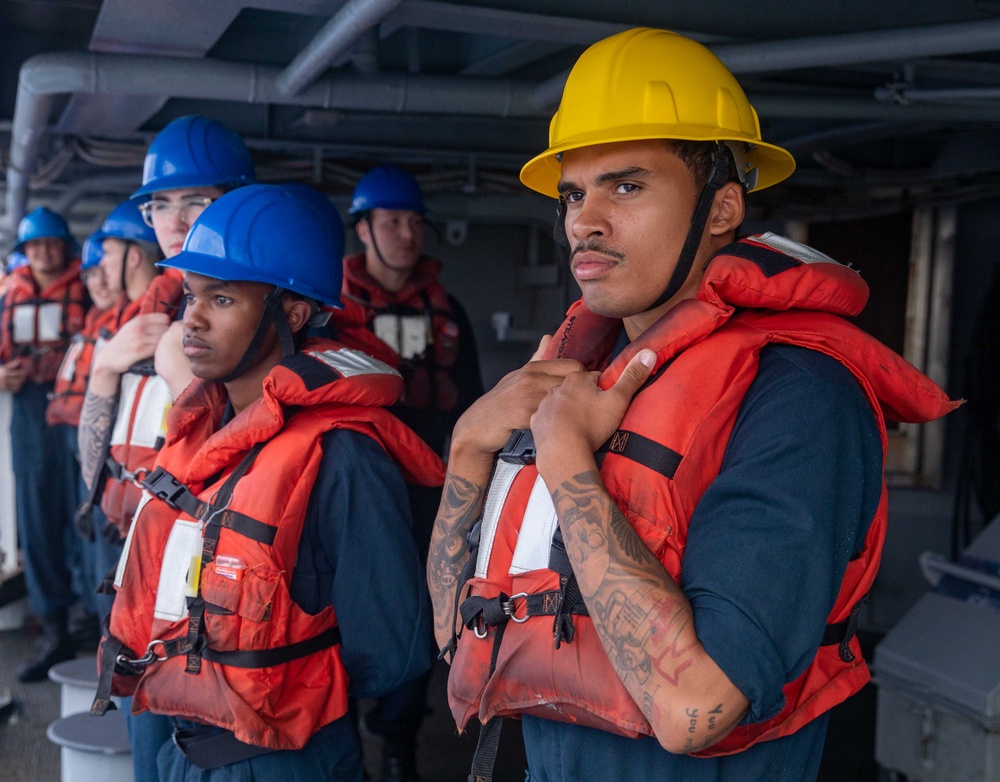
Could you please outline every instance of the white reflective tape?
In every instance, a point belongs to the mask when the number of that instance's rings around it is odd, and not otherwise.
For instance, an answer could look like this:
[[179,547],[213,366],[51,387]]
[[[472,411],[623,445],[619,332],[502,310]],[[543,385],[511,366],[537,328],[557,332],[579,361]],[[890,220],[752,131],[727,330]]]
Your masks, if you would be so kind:
[[125,445],[128,439],[128,429],[137,396],[144,378],[133,373],[126,373],[121,376],[120,383],[119,400],[115,423],[112,430],[110,443],[112,446]]
[[39,306],[39,330],[38,339],[42,342],[49,342],[61,339],[62,325],[62,306],[58,303],[47,303]]
[[23,304],[18,304],[13,307],[12,315],[13,335],[13,340],[15,344],[28,344],[35,342],[35,319],[37,308],[35,305]]
[[488,488],[482,515],[482,521],[475,577],[482,578],[486,577],[499,520],[510,488],[514,479],[523,466],[502,461],[498,461],[490,484]]
[[117,564],[114,585],[119,588],[122,586],[124,574],[129,557],[137,521],[144,508],[149,501],[153,499],[152,495],[147,491],[143,489],[142,496],[134,514],[122,551]]
[[430,344],[429,333],[430,326],[426,317],[422,315],[409,315],[401,316],[393,314],[382,313],[375,317],[373,323],[373,330],[377,337],[388,344],[402,359],[407,360],[422,355]]
[[170,621],[176,621],[184,618],[188,613],[186,597],[190,571],[196,557],[200,563],[203,540],[199,522],[177,519],[172,528],[164,552],[154,608],[154,618]]
[[348,348],[342,348],[334,351],[321,351],[317,352],[309,351],[309,355],[323,362],[344,376],[349,377],[368,374],[400,375],[395,369],[363,352]]
[[807,264],[818,263],[831,263],[842,265],[836,260],[813,248],[772,232],[766,232],[749,238],[753,241],[768,246],[777,251],[795,258]]
[[[159,376],[142,376],[132,373],[125,373],[121,379],[120,402],[111,440],[111,445],[123,445],[128,444],[150,448],[155,448],[162,431],[164,415],[172,401],[166,382]],[[131,431],[129,426],[131,420]]]
[[550,493],[541,477],[538,476],[532,489],[522,523],[509,574],[516,575],[535,570],[543,569],[548,567],[552,539],[558,524],[557,514]]
[[83,341],[78,339],[72,342],[66,352],[60,367],[58,375],[60,379],[67,382],[71,382],[75,375],[76,365],[81,353],[83,349]]

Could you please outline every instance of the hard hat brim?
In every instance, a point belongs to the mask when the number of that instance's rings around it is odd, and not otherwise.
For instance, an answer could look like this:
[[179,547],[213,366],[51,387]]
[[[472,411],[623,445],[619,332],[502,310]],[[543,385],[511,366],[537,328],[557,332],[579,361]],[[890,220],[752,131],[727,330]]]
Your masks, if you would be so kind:
[[156,266],[163,268],[172,268],[182,272],[190,272],[220,280],[238,282],[260,282],[284,289],[292,289],[301,295],[315,299],[323,304],[341,308],[342,304],[338,298],[331,300],[328,294],[320,292],[303,282],[261,277],[255,280],[246,280],[247,270],[245,265],[231,262],[213,255],[183,250],[169,259],[160,260]]
[[527,187],[542,194],[555,198],[559,197],[558,186],[561,176],[561,163],[556,157],[566,151],[605,144],[655,139],[689,141],[737,141],[751,144],[754,148],[748,155],[748,160],[758,171],[758,180],[753,190],[757,191],[776,184],[788,178],[795,171],[796,165],[793,156],[782,147],[730,133],[713,133],[711,128],[693,126],[689,128],[673,125],[659,129],[655,126],[644,125],[617,129],[613,131],[603,130],[593,133],[579,135],[552,146],[526,163],[521,169],[520,180]]

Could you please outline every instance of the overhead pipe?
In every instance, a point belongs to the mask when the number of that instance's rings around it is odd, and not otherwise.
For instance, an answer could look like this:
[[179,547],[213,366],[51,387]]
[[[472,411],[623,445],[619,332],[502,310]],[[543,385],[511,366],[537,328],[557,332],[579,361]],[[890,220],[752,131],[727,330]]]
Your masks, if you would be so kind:
[[952,101],[963,103],[968,102],[984,101],[988,102],[1000,99],[1000,87],[938,88],[915,88],[910,86],[893,84],[878,89],[874,92],[876,100],[884,102],[905,105],[916,102],[929,102],[946,103]]
[[354,43],[400,5],[403,0],[349,0],[326,24],[275,80],[278,90],[285,95],[294,96],[303,90],[334,62],[347,53]]
[[69,93],[133,94],[167,94],[175,97],[333,109],[364,110],[391,113],[462,114],[505,118],[547,116],[529,99],[535,83],[525,81],[398,75],[367,76],[363,75],[331,76],[292,96],[282,92],[276,83],[282,69],[272,66],[209,60],[82,52],[36,55],[22,64],[11,131],[11,144],[7,174],[6,213],[3,228],[9,234],[25,212],[31,172],[56,96]]
[[[69,93],[152,94],[199,99],[356,110],[507,117],[548,117],[553,104],[558,102],[567,73],[538,84],[524,81],[406,75],[384,76],[331,76],[294,95],[281,90],[277,80],[289,70],[247,63],[87,52],[37,55],[22,64],[15,108],[7,176],[5,229],[9,232],[25,212],[31,171],[56,95]],[[908,58],[996,49],[1000,40],[1000,19],[987,21],[904,28],[896,30],[741,44],[720,44],[713,48],[735,73],[882,61],[899,55]],[[894,106],[853,99],[830,99],[793,96],[765,96],[754,99],[758,108],[766,115],[910,120],[996,120],[1000,115],[993,107]]]
[[[734,74],[750,74],[820,67],[826,67],[990,51],[1000,50],[1000,18],[993,19],[840,34],[794,39],[757,41],[750,43],[721,43],[708,46]],[[538,84],[533,97],[536,105],[552,107],[558,104],[569,70]]]

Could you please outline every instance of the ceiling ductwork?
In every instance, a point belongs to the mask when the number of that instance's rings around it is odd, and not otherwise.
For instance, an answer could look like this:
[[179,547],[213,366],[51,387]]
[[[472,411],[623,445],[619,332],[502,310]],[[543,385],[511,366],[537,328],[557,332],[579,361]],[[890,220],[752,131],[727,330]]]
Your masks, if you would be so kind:
[[[591,18],[577,18],[422,0],[257,0],[251,9],[244,0],[218,0],[209,8],[198,0],[153,5],[141,0],[104,0],[91,40],[91,52],[35,55],[22,65],[11,132],[4,228],[9,233],[25,210],[33,171],[54,104],[62,95],[72,96],[57,129],[84,137],[92,132],[110,140],[141,126],[170,101],[186,99],[333,110],[349,122],[372,123],[379,114],[414,115],[547,120],[560,97],[567,72],[543,78],[566,62],[566,47],[580,46],[630,25]],[[994,79],[910,79],[935,63],[920,59],[1000,50],[1000,19],[993,18],[820,36],[738,42],[710,33],[685,33],[708,44],[735,74],[756,76],[745,81],[752,101],[763,118],[793,120],[791,133],[817,133],[816,122],[863,122],[889,126],[1000,122],[1000,91]],[[271,66],[204,57],[209,51],[250,52],[223,39],[259,25],[261,40],[280,37],[276,29],[315,30],[320,19],[328,19],[311,41],[270,58]],[[378,72],[380,55],[399,58],[399,49],[376,51],[377,44],[401,29],[406,30],[405,47],[415,47],[418,32],[425,29],[435,43],[424,55],[458,59],[458,68],[427,67],[442,76],[400,72],[401,67],[420,72],[425,64],[410,52],[387,73]],[[329,67],[342,65],[363,37],[367,43],[361,70],[344,68],[324,75]],[[533,67],[536,78],[508,78],[506,72],[555,55],[560,65]],[[441,52],[438,36],[466,36],[467,50]],[[938,61],[949,68],[996,67],[987,57],[978,62]],[[858,87],[873,74],[882,75],[884,89]],[[307,139],[316,139],[317,131],[300,122],[296,125]],[[189,30],[177,22],[187,18],[199,20]],[[823,69],[824,79],[811,78],[809,69]],[[499,78],[452,75],[478,73]],[[829,69],[849,78],[838,81]],[[763,76],[789,73],[788,79]],[[100,119],[97,109],[111,109]],[[168,52],[181,56],[148,56]]]

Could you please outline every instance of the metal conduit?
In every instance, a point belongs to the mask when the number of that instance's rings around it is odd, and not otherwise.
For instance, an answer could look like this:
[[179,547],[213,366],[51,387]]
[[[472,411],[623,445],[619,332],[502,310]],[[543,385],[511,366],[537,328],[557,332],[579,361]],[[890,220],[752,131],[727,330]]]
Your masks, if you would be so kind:
[[330,76],[297,95],[283,94],[276,84],[281,68],[223,61],[108,54],[88,52],[43,54],[31,58],[22,65],[11,132],[12,136],[7,178],[6,211],[3,230],[11,233],[25,212],[31,168],[44,133],[55,97],[64,93],[163,94],[186,98],[375,111],[394,113],[460,114],[499,117],[547,117],[547,112],[534,105],[530,98],[534,83],[506,80],[399,75],[387,76]]
[[332,63],[345,54],[360,37],[398,7],[403,0],[349,0],[327,23],[313,39],[274,81],[280,93],[289,96],[296,95],[310,84]]
[[[283,91],[277,82],[281,76],[294,86],[306,71],[209,60],[193,60],[94,53],[39,54],[22,65],[15,108],[7,183],[5,230],[11,231],[25,211],[31,166],[45,130],[54,96],[66,93],[166,94],[178,97],[376,111],[514,117],[549,117],[550,107],[558,102],[567,74],[561,74],[540,84],[507,80],[426,77],[407,75],[330,77],[293,96]],[[1000,19],[996,20],[905,28],[894,30],[742,44],[720,44],[714,49],[734,73],[826,66],[1000,49]],[[995,119],[999,112],[989,106],[963,111],[957,107],[867,105],[856,102],[846,111],[845,100],[790,98],[757,98],[762,113],[789,116],[851,116],[875,119],[945,119],[937,109],[947,112],[947,119]],[[344,31],[341,44],[351,35]]]
[[[966,22],[919,26],[878,31],[840,34],[807,38],[709,45],[709,47],[734,74],[743,74],[899,60],[910,60],[926,57],[999,50],[1000,46],[1000,18]],[[538,84],[534,94],[535,103],[545,106],[554,106],[558,104],[569,70]]]

